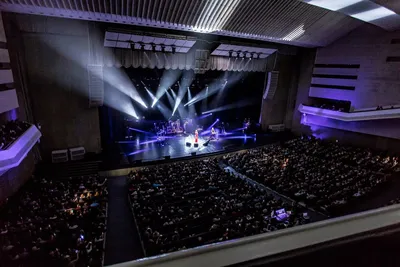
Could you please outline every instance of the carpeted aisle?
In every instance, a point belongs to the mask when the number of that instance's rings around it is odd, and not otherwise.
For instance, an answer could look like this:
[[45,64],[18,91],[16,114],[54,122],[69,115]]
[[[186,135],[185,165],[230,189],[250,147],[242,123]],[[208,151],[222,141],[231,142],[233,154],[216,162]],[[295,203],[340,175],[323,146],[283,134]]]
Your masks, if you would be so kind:
[[132,260],[143,257],[143,253],[141,247],[137,230],[128,201],[128,194],[127,181],[126,177],[114,177],[108,179],[108,190],[109,194],[108,211],[107,233],[106,237],[105,258],[104,265],[109,265]]

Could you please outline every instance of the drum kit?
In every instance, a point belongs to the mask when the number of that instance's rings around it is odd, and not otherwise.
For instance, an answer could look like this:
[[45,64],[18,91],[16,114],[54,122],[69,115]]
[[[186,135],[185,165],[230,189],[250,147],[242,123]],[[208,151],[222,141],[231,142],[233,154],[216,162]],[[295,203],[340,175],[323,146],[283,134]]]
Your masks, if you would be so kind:
[[183,133],[183,130],[180,124],[180,119],[179,119],[175,121],[170,120],[169,122],[168,120],[167,133],[168,134],[179,134]]
[[193,119],[185,119],[181,121],[180,119],[176,119],[178,120],[173,120],[165,121],[154,123],[154,132],[158,135],[156,136],[172,135],[187,134],[194,133],[196,129],[198,132],[202,132],[202,128],[196,127],[194,122]]

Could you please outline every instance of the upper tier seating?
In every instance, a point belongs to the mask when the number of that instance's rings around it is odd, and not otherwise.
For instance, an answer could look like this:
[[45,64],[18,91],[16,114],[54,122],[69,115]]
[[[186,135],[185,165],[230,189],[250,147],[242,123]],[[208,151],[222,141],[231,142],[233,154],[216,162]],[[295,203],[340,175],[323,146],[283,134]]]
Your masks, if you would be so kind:
[[16,121],[9,121],[2,125],[0,125],[0,150],[5,149],[20,136],[31,126],[27,123],[22,121],[18,121],[14,120]]

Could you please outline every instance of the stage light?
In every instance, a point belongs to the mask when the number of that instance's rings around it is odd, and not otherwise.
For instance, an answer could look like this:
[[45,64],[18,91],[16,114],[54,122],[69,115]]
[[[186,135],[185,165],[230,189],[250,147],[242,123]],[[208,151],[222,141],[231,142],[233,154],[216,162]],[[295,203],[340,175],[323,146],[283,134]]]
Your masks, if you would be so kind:
[[130,43],[130,48],[131,50],[135,50],[135,43],[133,42]]
[[171,46],[172,50],[172,54],[175,54],[176,52],[176,46],[174,45]]
[[167,52],[165,50],[166,46],[165,45],[161,45],[161,49],[162,53],[163,53]]
[[151,43],[152,48],[152,52],[154,52],[155,54],[156,50],[156,44],[155,43]]
[[237,53],[236,58],[239,58],[241,53],[240,49]]
[[250,59],[253,59],[254,57],[254,52],[250,53]]
[[145,50],[145,44],[142,42],[140,42],[141,50],[143,53]]
[[229,53],[229,58],[232,58],[233,50],[231,50],[227,53]]

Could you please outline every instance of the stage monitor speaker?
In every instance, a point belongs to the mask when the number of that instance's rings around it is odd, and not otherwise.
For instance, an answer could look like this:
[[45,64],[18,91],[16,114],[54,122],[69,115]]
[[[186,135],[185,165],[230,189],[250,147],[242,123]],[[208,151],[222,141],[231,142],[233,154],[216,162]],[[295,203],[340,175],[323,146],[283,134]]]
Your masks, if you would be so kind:
[[209,139],[208,141],[207,141],[202,145],[204,146],[208,146],[208,145],[210,141]]
[[186,142],[186,146],[189,147],[191,147],[191,143],[190,142]]
[[195,143],[194,146],[196,148],[199,146],[198,143]]
[[196,152],[191,152],[192,157],[193,156],[196,156]]
[[170,160],[171,156],[170,158],[170,155],[166,156],[165,155],[165,160]]

